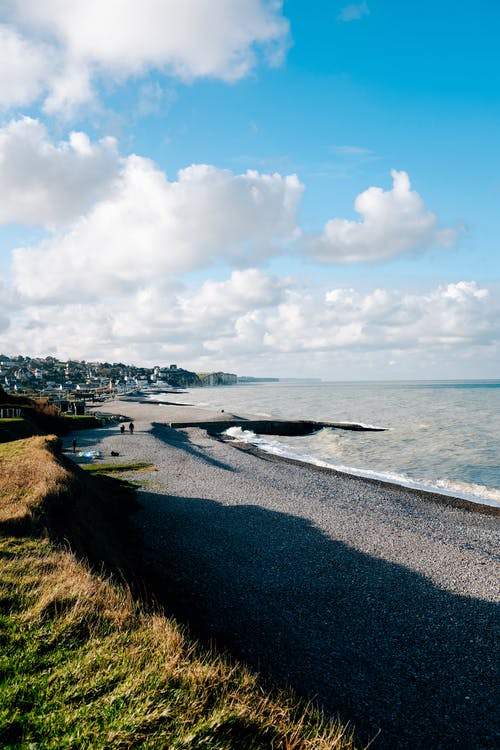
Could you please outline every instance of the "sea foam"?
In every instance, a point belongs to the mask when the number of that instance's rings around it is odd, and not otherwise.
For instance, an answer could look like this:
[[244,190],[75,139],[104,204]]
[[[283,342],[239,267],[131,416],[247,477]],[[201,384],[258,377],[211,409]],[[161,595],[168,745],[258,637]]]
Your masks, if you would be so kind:
[[[269,436],[263,437],[250,430],[245,430],[240,427],[232,427],[223,432],[234,441],[253,445],[266,453],[337,471],[351,475],[386,482],[393,484],[443,495],[451,496],[477,503],[500,508],[500,491],[480,485],[448,480],[437,480],[433,482],[423,479],[415,479],[398,472],[373,470],[320,459],[316,456],[303,452],[281,440]],[[320,431],[326,433],[327,429]]]

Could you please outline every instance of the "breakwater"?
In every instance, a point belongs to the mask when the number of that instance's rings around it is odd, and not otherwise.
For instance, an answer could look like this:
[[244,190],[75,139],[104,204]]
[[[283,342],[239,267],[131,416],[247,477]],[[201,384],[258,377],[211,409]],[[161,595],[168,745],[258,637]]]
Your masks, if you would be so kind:
[[259,420],[232,417],[224,419],[213,419],[205,421],[198,421],[169,422],[168,426],[175,429],[194,427],[205,429],[209,434],[219,434],[232,427],[238,427],[260,434],[284,436],[301,436],[310,435],[325,428],[332,428],[356,431],[384,431],[384,428],[371,427],[356,423],[344,422],[329,422],[306,420],[289,420],[267,419]]

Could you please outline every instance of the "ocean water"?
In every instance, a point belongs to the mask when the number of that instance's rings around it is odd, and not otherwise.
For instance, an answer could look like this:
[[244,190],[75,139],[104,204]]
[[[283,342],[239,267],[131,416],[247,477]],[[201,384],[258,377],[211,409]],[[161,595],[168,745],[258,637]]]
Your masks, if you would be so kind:
[[351,473],[436,491],[500,507],[500,380],[490,381],[313,382],[303,381],[253,384],[195,389],[184,395],[167,394],[169,399],[217,410],[223,409],[236,414],[327,421],[347,421],[385,428],[385,432],[356,432],[328,428],[306,437],[285,437],[261,436],[233,427],[230,432],[233,438],[250,442],[271,453],[334,468]]

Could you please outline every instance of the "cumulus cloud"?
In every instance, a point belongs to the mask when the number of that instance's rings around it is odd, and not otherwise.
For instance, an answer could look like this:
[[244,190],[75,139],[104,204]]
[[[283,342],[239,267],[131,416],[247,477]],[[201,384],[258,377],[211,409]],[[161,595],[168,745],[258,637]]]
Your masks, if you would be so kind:
[[52,354],[64,357],[95,358],[153,363],[177,361],[194,368],[224,368],[241,373],[283,374],[300,370],[307,375],[349,377],[349,363],[355,362],[361,373],[373,362],[404,361],[408,377],[412,370],[431,360],[439,367],[449,362],[472,360],[480,350],[484,361],[499,355],[500,319],[498,297],[472,281],[462,281],[425,290],[410,292],[380,288],[364,293],[348,288],[333,288],[322,294],[318,288],[301,286],[254,268],[234,271],[226,280],[205,282],[193,290],[159,279],[140,286],[132,293],[89,303],[29,305],[12,317],[10,328],[0,332],[0,351]]
[[274,307],[285,295],[285,286],[283,281],[258,269],[253,268],[240,271],[234,271],[228,279],[221,281],[205,281],[199,289],[190,290],[169,288],[161,281],[141,288],[130,298],[127,309],[120,309],[114,319],[113,332],[120,339],[134,340],[139,338],[159,342],[167,337],[170,343],[196,341],[201,348],[206,339],[212,338],[215,330],[221,335],[231,336],[236,322],[249,312]]
[[6,25],[0,23],[0,47],[3,64],[0,68],[0,107],[6,108],[25,105],[37,99],[41,94],[45,86],[45,82],[52,72],[52,50],[42,42],[33,43],[25,39],[14,29]]
[[303,188],[296,176],[267,175],[253,171],[237,174],[208,165],[193,165],[179,172],[177,181],[171,181],[152,161],[131,155],[124,162],[123,170],[105,199],[98,202],[63,234],[56,235],[33,248],[19,248],[13,252],[13,265],[16,288],[25,300],[61,300],[71,298],[82,299],[130,290],[161,276],[200,268],[221,260],[240,267],[251,266],[276,253],[297,233],[296,216]]
[[481,289],[473,282],[460,282],[426,291],[410,294],[399,291],[382,289],[363,294],[350,289],[333,289],[321,299],[318,290],[300,291],[290,288],[280,303],[270,309],[249,311],[235,320],[230,334],[217,335],[204,340],[203,347],[214,362],[219,356],[239,364],[240,369],[252,372],[247,363],[253,364],[256,372],[280,375],[290,372],[329,378],[351,378],[354,367],[359,375],[369,377],[374,367],[380,367],[378,375],[385,372],[389,361],[394,361],[401,376],[414,378],[416,372],[428,378],[430,365],[434,372],[445,371],[452,373],[459,363],[469,362],[472,368],[479,353],[482,362],[499,360],[498,305],[485,289]]
[[440,286],[427,292],[415,293],[403,293],[396,290],[378,289],[363,295],[351,289],[337,289],[326,292],[325,301],[329,318],[343,325],[354,323],[359,326],[358,343],[368,346],[389,348],[394,347],[402,348],[423,345],[459,344],[464,345],[473,340],[488,342],[495,329],[484,313],[492,308],[488,290],[480,287],[474,282],[461,282]]
[[410,181],[407,172],[392,170],[393,186],[391,190],[385,191],[379,187],[371,187],[356,197],[355,204],[355,211],[361,215],[361,221],[352,221],[340,218],[336,218],[327,222],[322,233],[308,239],[308,249],[312,256],[323,262],[342,263],[377,261],[397,256],[405,252],[418,250],[434,245],[449,246],[454,242],[457,232],[452,228],[444,229],[439,228],[437,216],[425,208],[423,201],[419,194],[411,189]]
[[51,226],[74,219],[84,211],[109,188],[118,173],[119,162],[115,139],[107,137],[93,144],[85,133],[75,132],[70,134],[68,141],[53,143],[49,137],[46,127],[38,120],[25,117],[12,121],[0,130],[0,190],[2,197],[0,204],[0,223],[15,222]]
[[0,334],[8,328],[10,324],[10,319],[9,315],[14,308],[14,303],[12,289],[11,291],[0,278]]
[[214,77],[227,81],[235,81],[247,75],[256,66],[260,54],[270,65],[279,63],[287,50],[289,27],[281,12],[281,3],[262,0],[177,0],[109,0],[105,3],[95,0],[40,0],[34,4],[18,0],[0,0],[0,11],[10,24],[3,27],[3,35],[0,39],[6,49],[14,52],[14,69],[22,87],[17,97],[13,86],[4,94],[0,92],[0,102],[4,106],[36,100],[43,89],[47,95],[45,106],[47,111],[59,111],[88,100],[93,94],[93,80],[106,79],[119,83],[131,76],[136,77],[154,69],[187,81],[202,77]]
[[224,281],[217,281],[209,280],[204,282],[199,292],[189,296],[181,297],[181,306],[185,313],[183,317],[199,322],[208,321],[210,325],[214,322],[229,318],[233,315],[251,310],[275,306],[282,299],[284,292],[284,283],[256,268],[252,268],[241,271],[234,271],[229,279]]
[[495,321],[495,302],[486,290],[473,282],[462,281],[419,293],[405,293],[397,290],[377,289],[364,294],[351,289],[332,289],[322,297],[314,290],[306,291],[290,288],[280,295],[279,302],[268,309],[260,307],[248,311],[234,319],[231,332],[211,337],[203,343],[206,348],[221,355],[267,352],[267,356],[288,355],[293,362],[298,355],[325,353],[337,354],[403,351],[423,354],[432,350],[442,352],[454,350],[468,353],[475,346],[493,346],[499,334],[499,325]]

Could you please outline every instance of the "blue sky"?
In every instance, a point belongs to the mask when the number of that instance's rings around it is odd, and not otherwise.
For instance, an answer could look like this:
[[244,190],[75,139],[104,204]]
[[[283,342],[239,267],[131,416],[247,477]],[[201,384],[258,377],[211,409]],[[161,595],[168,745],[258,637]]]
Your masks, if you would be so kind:
[[427,4],[384,0],[348,3],[323,0],[276,2],[261,0],[117,0],[80,2],[0,0],[0,51],[4,59],[0,76],[0,186],[4,199],[0,214],[0,352],[160,364],[174,361],[193,369],[222,369],[248,375],[313,376],[328,379],[499,377],[498,170],[500,9],[492,2]]

